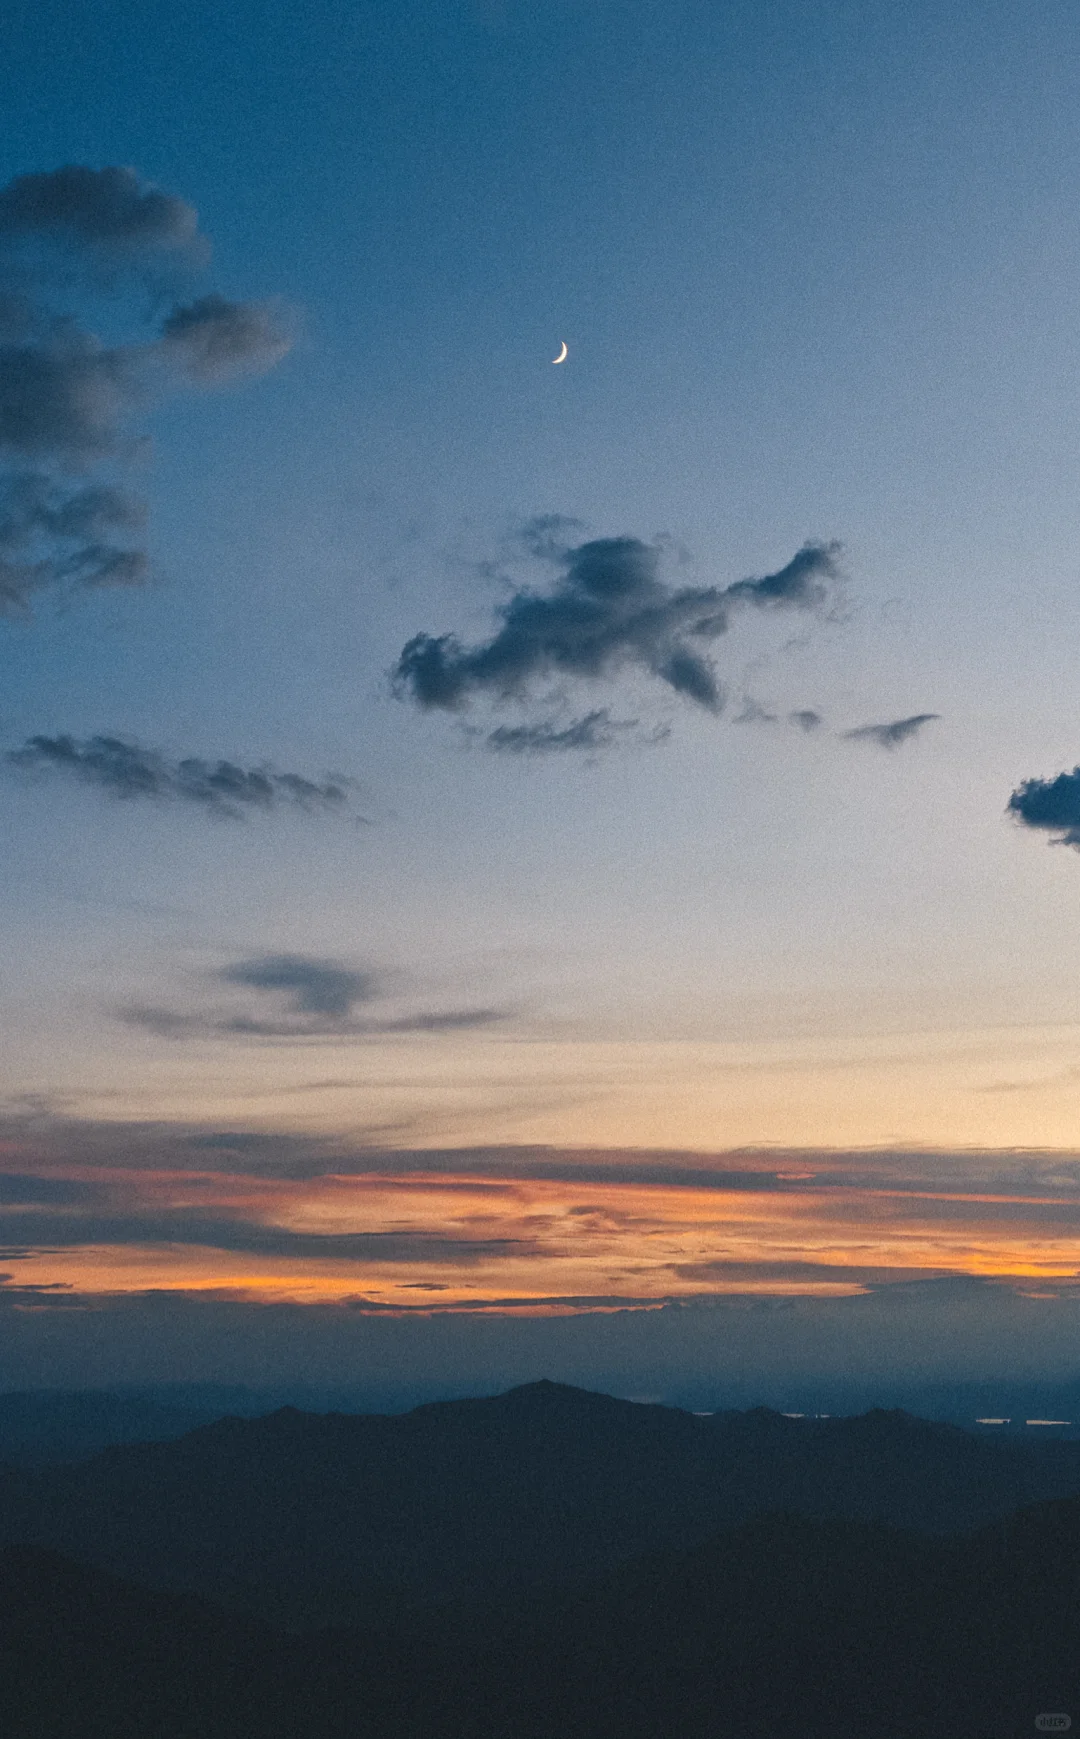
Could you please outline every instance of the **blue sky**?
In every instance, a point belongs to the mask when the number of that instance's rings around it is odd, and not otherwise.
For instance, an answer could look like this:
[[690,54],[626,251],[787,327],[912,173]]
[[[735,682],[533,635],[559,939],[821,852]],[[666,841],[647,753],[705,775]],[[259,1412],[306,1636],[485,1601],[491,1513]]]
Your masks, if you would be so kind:
[[[72,1134],[47,1160],[79,1171],[86,1125],[246,1130],[393,1153],[547,1144],[553,1150],[854,1150],[939,1152],[946,1196],[964,1150],[1056,1152],[1069,1179],[1076,1142],[1080,862],[1005,810],[1021,782],[1070,772],[1080,758],[1080,342],[1080,26],[1071,7],[932,5],[466,0],[457,5],[99,5],[83,13],[42,0],[10,7],[0,79],[0,178],[117,164],[195,208],[213,257],[164,290],[87,278],[69,235],[49,305],[148,346],[173,308],[213,295],[276,324],[250,367],[198,377],[190,348],[159,351],[185,381],[135,397],[122,418],[131,454],[85,468],[146,500],[150,575],[137,587],[47,585],[0,624],[0,748],[114,735],[153,768],[154,796],[120,796],[86,764],[7,764],[0,902],[10,943],[1,1083],[21,1169],[27,1105]],[[628,639],[610,640],[593,677],[540,653],[510,694],[473,684],[456,712],[424,707],[392,673],[410,640],[451,635],[470,671],[523,598],[561,599],[587,548],[617,538],[651,566],[663,612],[690,589],[726,612],[726,632],[692,642],[726,693],[722,709],[701,704]],[[176,768],[220,761],[342,784],[342,801],[218,813]],[[800,548],[843,545],[818,601],[715,603],[731,585],[783,573]],[[918,1245],[919,1274],[1026,1275],[1032,1248],[1015,1228],[978,1250]],[[141,1286],[158,1245],[130,1233],[64,1285],[104,1285],[116,1249],[138,1243]],[[357,977],[332,1008],[317,1006],[328,971]],[[901,1259],[867,1233],[867,1274]],[[1047,1286],[1069,1279],[1071,1250],[1055,1242]],[[895,741],[850,733],[925,717]],[[533,753],[491,747],[498,729],[524,733]],[[273,1198],[244,1213],[323,1213]],[[536,516],[560,516],[538,556]]]

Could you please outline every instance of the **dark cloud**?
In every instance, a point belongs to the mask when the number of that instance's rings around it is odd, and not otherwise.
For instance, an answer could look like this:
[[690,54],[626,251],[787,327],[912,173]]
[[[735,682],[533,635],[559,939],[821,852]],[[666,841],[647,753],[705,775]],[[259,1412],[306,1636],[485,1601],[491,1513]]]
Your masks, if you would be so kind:
[[100,1186],[92,1183],[64,1178],[5,1173],[0,1173],[0,1207],[48,1206],[81,1204],[96,1199],[100,1192]]
[[821,728],[824,721],[821,714],[811,709],[803,709],[789,712],[787,721],[808,734],[812,733]]
[[247,374],[260,374],[274,365],[288,350],[292,341],[278,315],[266,305],[230,302],[217,295],[208,295],[186,306],[176,307],[162,325],[162,347],[190,378],[202,384],[214,384]]
[[257,1009],[184,1012],[150,1005],[129,1005],[117,1011],[121,1020],[167,1038],[243,1037],[261,1039],[362,1038],[399,1034],[464,1030],[485,1026],[503,1018],[499,1011],[488,1008],[425,1010],[404,1014],[359,1016],[356,1011],[385,998],[386,992],[377,974],[336,961],[293,954],[268,954],[237,962],[218,971],[217,982],[275,998],[284,1014],[268,1018]]
[[[478,696],[528,703],[549,678],[608,679],[627,667],[643,670],[674,692],[717,714],[725,699],[707,648],[728,630],[733,616],[741,609],[822,609],[838,572],[839,545],[809,543],[778,573],[721,587],[668,587],[660,578],[661,549],[632,537],[599,539],[565,549],[558,541],[561,519],[533,521],[530,534],[533,552],[562,570],[554,589],[545,594],[518,588],[501,608],[501,625],[489,641],[469,648],[452,635],[416,634],[403,649],[394,672],[395,689],[424,709],[463,710]],[[586,731],[581,746],[596,747]]]
[[144,505],[117,488],[102,484],[71,488],[41,472],[23,471],[0,477],[0,613],[16,613],[24,609],[30,597],[44,586],[66,581],[81,587],[142,583],[149,567],[145,551],[130,542],[141,530],[146,519]]
[[734,1283],[749,1281],[797,1283],[801,1282],[866,1285],[870,1283],[908,1282],[941,1274],[942,1268],[929,1267],[921,1269],[842,1264],[797,1259],[746,1261],[720,1259],[670,1265],[670,1271],[680,1278],[699,1281],[704,1285],[709,1282]]
[[490,1007],[425,1012],[389,1018],[337,1018],[322,1016],[275,1020],[248,1014],[191,1014],[153,1005],[129,1004],[114,1011],[126,1024],[138,1026],[161,1037],[175,1039],[235,1038],[300,1040],[333,1038],[360,1039],[400,1034],[420,1034],[459,1030],[471,1030],[495,1024],[505,1018],[504,1012]]
[[347,1019],[356,1004],[369,1002],[377,993],[378,985],[374,973],[344,967],[336,962],[289,954],[265,956],[241,962],[224,969],[220,975],[224,982],[264,990],[281,990],[287,993],[289,1006],[298,1013],[321,1015],[335,1019]]
[[290,807],[310,812],[342,812],[348,797],[346,781],[337,778],[317,783],[293,773],[280,773],[271,768],[246,769],[226,760],[208,761],[193,757],[174,761],[129,741],[105,735],[79,741],[66,735],[52,737],[37,735],[5,757],[10,765],[30,772],[53,771],[99,787],[120,799],[179,799],[199,805],[205,810],[235,819],[254,812]]
[[51,462],[63,470],[77,470],[120,452],[121,425],[126,412],[138,401],[138,386],[135,359],[122,348],[106,348],[71,322],[62,322],[39,338],[0,346],[0,454],[21,461]]
[[197,215],[192,205],[143,181],[132,168],[112,166],[97,170],[80,165],[67,165],[57,170],[19,175],[0,190],[0,236],[56,235],[80,245],[123,253],[144,253],[149,250],[188,251],[199,247]]
[[920,732],[925,725],[941,716],[935,713],[921,713],[889,722],[867,725],[848,730],[842,734],[845,739],[870,741],[887,750],[893,750]]
[[402,1230],[348,1233],[303,1232],[215,1209],[207,1212],[185,1208],[164,1208],[133,1203],[125,1210],[108,1213],[50,1208],[19,1208],[9,1212],[0,1205],[0,1260],[19,1261],[46,1250],[56,1251],[84,1246],[121,1246],[174,1245],[311,1260],[406,1263],[443,1263],[455,1266],[470,1266],[499,1255],[529,1255],[535,1247],[529,1238],[506,1237],[483,1239],[449,1230],[440,1232]]
[[564,726],[555,721],[547,720],[515,726],[501,725],[487,734],[487,745],[496,752],[515,754],[540,754],[559,753],[571,750],[601,750],[612,746],[616,741],[637,730],[638,720],[619,721],[612,718],[607,708],[596,709]]
[[[37,591],[52,584],[79,587],[138,583],[149,568],[138,534],[143,514],[117,480],[137,449],[135,413],[184,383],[211,386],[271,368],[289,348],[290,338],[277,314],[264,304],[228,301],[214,294],[174,307],[155,332],[148,328],[146,284],[164,290],[163,266],[187,270],[204,265],[209,252],[191,205],[144,182],[130,168],[69,166],[55,171],[20,176],[0,189],[0,611],[25,612]],[[109,329],[128,333],[107,343],[81,323],[79,303],[88,273],[97,298],[106,293],[115,308]],[[85,475],[95,470],[100,476],[88,487]]]
[[[806,1149],[703,1151],[671,1149],[563,1148],[549,1145],[431,1146],[425,1124],[420,1145],[410,1145],[416,1136],[394,1127],[351,1128],[347,1138],[293,1129],[286,1132],[179,1122],[79,1117],[49,1106],[18,1101],[0,1106],[0,1154],[11,1173],[65,1175],[70,1171],[211,1173],[272,1179],[310,1179],[328,1175],[409,1179],[415,1174],[482,1179],[494,1184],[528,1180],[720,1192],[814,1195],[865,1190],[913,1197],[913,1211],[921,1212],[930,1195],[955,1198],[977,1215],[982,1200],[1006,1197],[1080,1202],[1080,1154],[1023,1150],[879,1150],[875,1152]],[[305,1083],[318,1090],[351,1083],[334,1078]]]
[[480,1007],[445,1011],[423,1012],[383,1020],[368,1029],[382,1034],[405,1033],[431,1033],[460,1030],[471,1030],[495,1024],[506,1018],[504,1010]]
[[1069,773],[1062,773],[1051,779],[1032,778],[1023,782],[1011,795],[1006,809],[1023,825],[1050,833],[1052,844],[1065,844],[1080,849],[1080,766]]

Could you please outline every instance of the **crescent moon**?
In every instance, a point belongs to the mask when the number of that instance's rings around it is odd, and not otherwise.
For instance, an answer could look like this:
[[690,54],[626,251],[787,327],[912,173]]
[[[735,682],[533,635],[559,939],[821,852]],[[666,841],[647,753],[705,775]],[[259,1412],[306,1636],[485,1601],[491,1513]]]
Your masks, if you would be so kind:
[[563,363],[566,359],[568,354],[568,348],[564,339],[561,343],[561,353],[551,360],[555,364]]

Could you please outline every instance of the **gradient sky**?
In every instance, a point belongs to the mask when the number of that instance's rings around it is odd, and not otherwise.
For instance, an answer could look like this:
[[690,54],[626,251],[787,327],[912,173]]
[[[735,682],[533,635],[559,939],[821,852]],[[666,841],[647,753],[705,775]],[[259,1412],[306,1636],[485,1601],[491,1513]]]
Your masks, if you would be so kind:
[[[118,1373],[136,1299],[376,1312],[597,1313],[756,1296],[912,1310],[1045,1305],[1039,1344],[1053,1365],[1080,1264],[1080,775],[1080,695],[1080,21],[1073,6],[843,0],[493,0],[144,5],[11,0],[0,85],[0,577],[9,607],[0,624],[4,964],[0,1069],[0,1293],[59,1345],[66,1300],[114,1301]],[[100,171],[111,166],[158,231],[105,232]],[[81,216],[57,216],[55,172],[76,164]],[[159,1374],[199,1372],[174,1345]]]

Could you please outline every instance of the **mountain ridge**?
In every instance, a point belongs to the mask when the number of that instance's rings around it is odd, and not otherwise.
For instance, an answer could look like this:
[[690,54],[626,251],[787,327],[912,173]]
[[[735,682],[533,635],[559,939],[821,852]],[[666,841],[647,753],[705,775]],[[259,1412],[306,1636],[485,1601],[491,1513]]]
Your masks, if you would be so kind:
[[506,1599],[583,1584],[643,1551],[691,1549],[711,1534],[769,1511],[884,1524],[941,1536],[1001,1520],[1025,1504],[1080,1492],[1080,1444],[1023,1445],[975,1438],[961,1429],[885,1409],[851,1419],[794,1421],[767,1409],[709,1416],[541,1381],[496,1396],[426,1403],[404,1415],[313,1414],[287,1406],[261,1418],[219,1418],[169,1442],[115,1446],[77,1464],[0,1471],[0,1540],[43,1547],[150,1587],[195,1593],[239,1612],[289,1626],[398,1623],[407,1611],[443,1602]]

